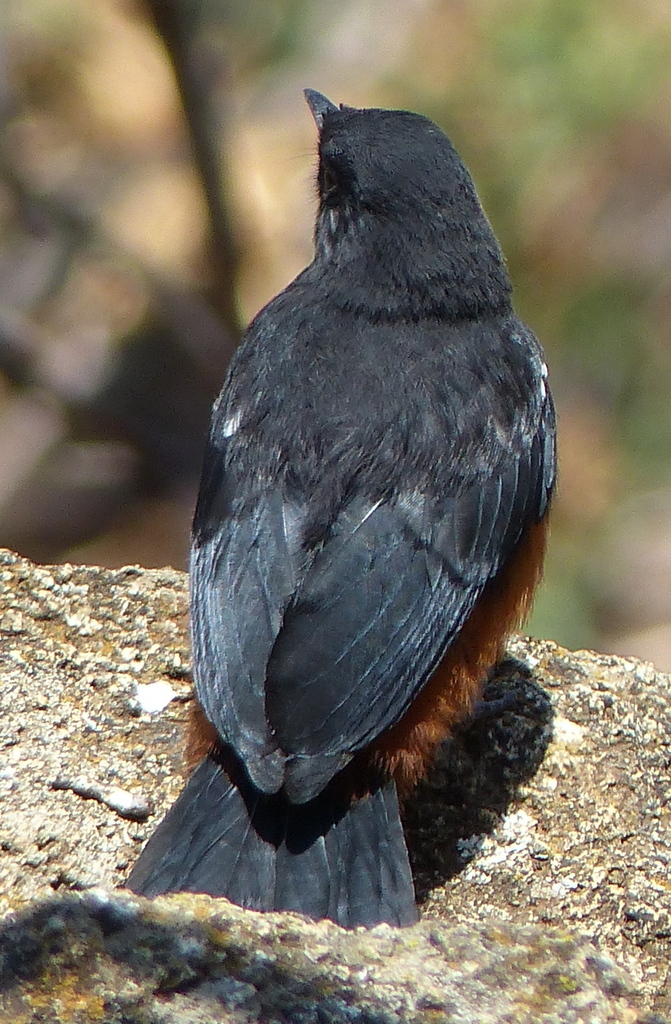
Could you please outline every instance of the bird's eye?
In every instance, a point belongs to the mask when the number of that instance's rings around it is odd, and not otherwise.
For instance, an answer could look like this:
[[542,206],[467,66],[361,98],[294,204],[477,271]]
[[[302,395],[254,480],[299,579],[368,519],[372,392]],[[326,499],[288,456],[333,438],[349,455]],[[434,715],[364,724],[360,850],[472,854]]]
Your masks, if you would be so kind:
[[338,188],[338,178],[333,167],[324,162],[321,169],[321,188],[322,196],[325,197],[332,195]]

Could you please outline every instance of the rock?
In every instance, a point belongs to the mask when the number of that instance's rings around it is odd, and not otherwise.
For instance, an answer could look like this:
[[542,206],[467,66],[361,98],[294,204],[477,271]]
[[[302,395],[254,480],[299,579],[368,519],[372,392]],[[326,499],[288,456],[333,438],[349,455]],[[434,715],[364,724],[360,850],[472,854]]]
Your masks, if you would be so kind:
[[[39,567],[8,552],[0,552],[0,886],[0,913],[20,908],[36,897],[65,889],[86,889],[93,885],[121,886],[142,842],[157,820],[154,815],[147,827],[134,821],[143,805],[162,815],[181,788],[181,731],[191,693],[189,675],[187,586],[184,574],[170,570],[146,572],[135,567],[111,571],[85,566]],[[144,713],[138,697],[138,684],[169,682],[176,695],[159,716]]]
[[492,721],[475,721],[442,750],[434,772],[407,808],[407,823],[413,837],[414,863],[425,915],[466,924],[482,916],[522,925],[555,926],[586,934],[630,973],[649,1008],[668,1016],[671,1006],[668,989],[671,948],[671,807],[669,803],[669,766],[671,762],[671,703],[669,677],[656,673],[650,664],[587,652],[570,653],[551,643],[518,639],[510,645],[510,659],[499,667],[488,694],[517,693],[517,705]]
[[313,923],[293,914],[260,914],[242,910],[225,901],[183,894],[148,902],[138,898],[94,893],[44,903],[10,921],[0,937],[0,992],[7,1018],[15,1024],[35,1020],[144,1024],[148,1021],[170,1024],[204,1024],[223,1020],[243,1024],[261,1021],[284,1021],[305,1024],[402,1024],[449,1021],[455,1024],[493,1024],[500,1021],[533,1022],[635,1022],[636,1016],[625,977],[586,940],[552,929],[513,927],[496,922],[451,927],[430,920],[408,929],[377,928],[347,932],[328,922]]
[[39,567],[8,552],[0,552],[0,910],[6,915],[0,935],[0,997],[9,1021],[209,1022],[214,1020],[363,1021],[663,1021],[671,1006],[667,989],[671,928],[671,828],[667,769],[671,761],[669,678],[634,660],[565,651],[551,643],[516,639],[485,690],[487,701],[441,752],[434,771],[406,806],[406,827],[424,919],[414,929],[344,932],[329,922],[312,923],[293,915],[256,915],[217,900],[183,894],[149,903],[124,894],[104,895],[122,883],[144,840],[182,787],[182,734],[190,698],[186,578],[175,570],[109,569],[81,566]]

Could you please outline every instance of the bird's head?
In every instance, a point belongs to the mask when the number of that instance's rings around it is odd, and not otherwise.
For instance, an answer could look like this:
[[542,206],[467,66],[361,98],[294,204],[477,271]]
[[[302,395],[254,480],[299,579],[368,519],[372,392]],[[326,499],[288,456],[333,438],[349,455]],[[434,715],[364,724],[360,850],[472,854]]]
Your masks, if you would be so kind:
[[368,277],[392,273],[397,282],[442,296],[458,288],[467,307],[478,306],[483,301],[496,304],[507,303],[510,289],[501,251],[481,205],[472,178],[452,143],[442,130],[425,116],[407,111],[337,106],[317,91],[304,90],[319,132],[319,158],[317,180],[319,207],[315,232],[317,255],[336,262],[342,270],[353,259],[368,258]]

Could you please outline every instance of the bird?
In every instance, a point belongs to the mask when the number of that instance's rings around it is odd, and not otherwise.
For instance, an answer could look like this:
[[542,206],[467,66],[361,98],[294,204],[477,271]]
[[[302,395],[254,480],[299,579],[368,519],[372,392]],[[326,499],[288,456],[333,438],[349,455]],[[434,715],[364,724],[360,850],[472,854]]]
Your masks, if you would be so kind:
[[240,906],[261,911],[292,911],[347,927],[409,926],[419,918],[400,811],[441,743],[471,711],[511,632],[524,621],[542,572],[556,469],[556,417],[542,347],[513,309],[509,275],[499,246],[465,165],[445,133],[427,117],[410,111],[346,106],[309,89],[304,92],[318,131],[317,209],[312,262],[253,318],[235,354],[212,414],[193,526],[190,566],[192,651],[196,700],[189,740],[193,770],[181,794],[149,840],[127,880],[128,888],[147,897],[178,890],[226,897]]

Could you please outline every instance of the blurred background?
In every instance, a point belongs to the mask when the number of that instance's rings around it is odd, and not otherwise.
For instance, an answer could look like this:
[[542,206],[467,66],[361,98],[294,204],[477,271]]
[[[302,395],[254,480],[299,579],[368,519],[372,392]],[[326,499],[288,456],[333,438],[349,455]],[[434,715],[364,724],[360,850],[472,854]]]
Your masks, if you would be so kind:
[[565,644],[637,655],[671,671],[671,9],[663,0],[226,0],[4,0],[0,16],[0,543],[36,560],[184,566],[208,413],[243,325],[312,258],[315,130],[301,91],[307,85],[348,104],[407,107],[431,116],[451,135],[469,166],[508,259],[519,311],[545,345],[559,412],[561,475],[545,584],[530,629]]

